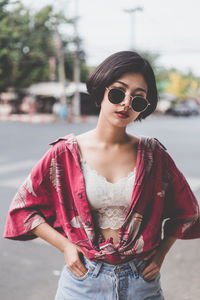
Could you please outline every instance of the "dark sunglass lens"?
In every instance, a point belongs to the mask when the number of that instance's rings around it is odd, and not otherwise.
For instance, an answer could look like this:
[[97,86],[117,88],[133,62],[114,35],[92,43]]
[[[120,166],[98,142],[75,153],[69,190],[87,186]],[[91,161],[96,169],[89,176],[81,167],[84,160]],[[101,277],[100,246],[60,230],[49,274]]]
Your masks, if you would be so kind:
[[114,89],[114,88],[110,90],[108,94],[108,98],[111,103],[116,104],[117,104],[123,101],[125,95],[124,92],[119,89]]
[[143,111],[147,108],[148,104],[145,98],[141,97],[134,97],[134,99],[132,101],[132,107],[134,111],[139,112]]

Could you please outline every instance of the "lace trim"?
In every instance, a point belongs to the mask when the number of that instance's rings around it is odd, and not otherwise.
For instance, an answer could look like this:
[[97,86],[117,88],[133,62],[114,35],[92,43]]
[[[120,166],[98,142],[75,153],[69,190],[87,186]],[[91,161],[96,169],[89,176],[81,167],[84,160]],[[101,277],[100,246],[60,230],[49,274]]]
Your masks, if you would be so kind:
[[113,183],[107,180],[106,177],[103,176],[98,173],[98,171],[94,170],[96,169],[91,168],[89,164],[87,164],[81,157],[81,163],[83,167],[92,172],[97,176],[102,178],[106,183],[113,185],[118,184],[122,181],[124,181],[128,179],[134,175],[135,175],[136,168],[133,169],[133,171],[130,171],[127,176],[124,177],[118,180],[117,182]]
[[95,220],[97,220],[97,226],[102,229],[110,229],[117,230],[123,225],[124,221],[125,218],[128,211],[128,208],[126,207],[122,207],[110,206],[112,207],[108,207],[97,210],[93,210],[93,215],[94,213]]

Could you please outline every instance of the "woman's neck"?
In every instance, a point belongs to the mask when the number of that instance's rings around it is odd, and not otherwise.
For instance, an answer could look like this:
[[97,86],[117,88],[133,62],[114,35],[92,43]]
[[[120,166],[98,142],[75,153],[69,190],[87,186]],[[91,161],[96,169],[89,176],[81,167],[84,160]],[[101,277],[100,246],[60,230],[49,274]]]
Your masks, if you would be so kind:
[[96,140],[96,141],[106,144],[104,145],[113,144],[123,144],[127,142],[130,139],[128,134],[126,132],[126,128],[115,127],[109,124],[101,123],[103,122],[98,122],[97,127],[94,129],[93,134],[93,135]]

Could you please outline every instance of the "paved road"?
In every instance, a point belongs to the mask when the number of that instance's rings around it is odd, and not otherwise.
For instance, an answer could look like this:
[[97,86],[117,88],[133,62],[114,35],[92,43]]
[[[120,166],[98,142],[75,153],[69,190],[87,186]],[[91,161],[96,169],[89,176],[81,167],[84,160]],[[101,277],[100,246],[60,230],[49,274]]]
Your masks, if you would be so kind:
[[[53,300],[61,268],[64,262],[62,254],[52,247],[42,242],[38,239],[34,241],[21,243],[0,239],[0,247],[1,251],[0,262],[0,299],[5,300],[41,300]],[[73,132],[77,134],[95,127],[95,121],[81,124],[68,124],[63,122],[46,124],[12,123],[5,122],[0,123],[0,194],[1,198],[0,217],[0,232],[2,236],[6,216],[10,201],[14,195],[18,186],[25,178],[34,164],[44,153],[47,149],[50,142],[60,136]],[[176,119],[172,117],[152,117],[143,122],[139,122],[130,126],[128,131],[139,135],[148,135],[156,137],[166,146],[180,168],[188,179],[199,200],[200,198],[200,171],[199,173],[200,159],[199,153],[200,145],[200,118],[181,118]],[[175,245],[170,251],[164,264],[162,270],[162,284],[165,294],[166,300],[200,300],[200,240],[192,240],[190,241],[177,241]]]

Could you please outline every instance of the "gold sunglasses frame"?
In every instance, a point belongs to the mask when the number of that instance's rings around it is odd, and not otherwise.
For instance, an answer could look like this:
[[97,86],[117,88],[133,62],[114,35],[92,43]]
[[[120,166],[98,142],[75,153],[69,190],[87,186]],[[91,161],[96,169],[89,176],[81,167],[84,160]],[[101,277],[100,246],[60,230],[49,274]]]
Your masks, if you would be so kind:
[[[147,102],[147,106],[141,111],[140,112],[140,113],[145,111],[148,107],[149,106],[151,105],[149,101],[147,101],[149,100],[145,98],[140,96],[130,96],[132,95],[129,96],[131,100],[131,101],[131,105],[133,101],[134,99],[140,97],[138,98],[142,98]],[[117,104],[121,103],[122,102],[123,102],[127,95],[127,93],[126,93],[122,90],[118,88],[114,87],[116,88],[111,87],[113,88],[106,87],[106,91],[107,89],[109,93],[109,91],[114,89],[119,90],[123,93],[124,93],[124,97],[122,101],[118,103],[116,103]],[[131,108],[135,111],[132,106],[132,104],[131,106]],[[115,104],[115,103],[113,103],[109,100],[112,104]]]

